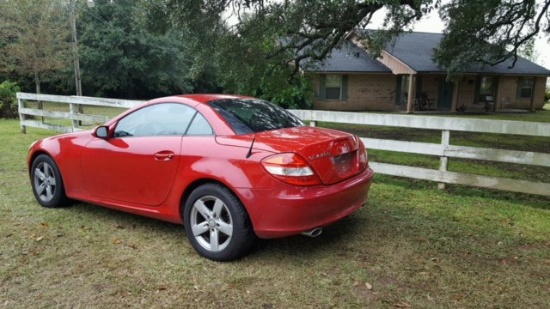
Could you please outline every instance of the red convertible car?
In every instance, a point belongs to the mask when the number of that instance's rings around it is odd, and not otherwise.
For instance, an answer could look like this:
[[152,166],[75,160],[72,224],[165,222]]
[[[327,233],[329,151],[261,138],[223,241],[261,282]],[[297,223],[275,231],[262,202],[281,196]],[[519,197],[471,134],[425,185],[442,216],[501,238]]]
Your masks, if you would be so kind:
[[276,238],[299,234],[318,236],[323,228],[355,212],[366,202],[373,175],[363,143],[357,136],[334,130],[305,126],[302,121],[289,112],[268,102],[256,98],[227,95],[184,95],[156,99],[129,110],[105,124],[92,130],[53,136],[36,142],[29,148],[28,165],[33,192],[39,204],[45,207],[59,207],[76,200],[184,225],[189,241],[199,254],[212,260],[226,261],[238,258],[247,253],[257,238]]

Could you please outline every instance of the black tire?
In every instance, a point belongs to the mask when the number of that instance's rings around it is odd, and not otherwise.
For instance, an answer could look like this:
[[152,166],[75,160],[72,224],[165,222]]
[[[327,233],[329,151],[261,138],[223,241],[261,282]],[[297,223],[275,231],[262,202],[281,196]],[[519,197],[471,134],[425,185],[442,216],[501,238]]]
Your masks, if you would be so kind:
[[191,244],[200,256],[216,261],[229,261],[237,259],[248,253],[255,242],[256,238],[250,219],[244,207],[238,198],[227,188],[219,184],[210,183],[200,186],[193,191],[185,202],[183,214],[186,233]]
[[34,195],[39,204],[44,207],[51,208],[56,208],[65,206],[70,202],[65,193],[64,184],[58,167],[54,160],[49,155],[41,154],[34,159],[31,168],[31,184]]

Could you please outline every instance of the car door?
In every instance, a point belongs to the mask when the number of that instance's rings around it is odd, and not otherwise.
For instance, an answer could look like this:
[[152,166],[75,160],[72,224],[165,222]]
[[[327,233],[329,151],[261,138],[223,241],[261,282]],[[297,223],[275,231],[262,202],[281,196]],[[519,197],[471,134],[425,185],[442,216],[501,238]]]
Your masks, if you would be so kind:
[[95,138],[88,143],[81,157],[81,164],[86,187],[93,199],[103,199],[122,202],[126,204],[137,204],[149,206],[158,206],[167,198],[177,173],[180,160],[181,145],[183,136],[196,112],[193,108],[182,104],[170,103],[163,103],[144,107],[120,119],[116,125],[113,136],[107,139]]

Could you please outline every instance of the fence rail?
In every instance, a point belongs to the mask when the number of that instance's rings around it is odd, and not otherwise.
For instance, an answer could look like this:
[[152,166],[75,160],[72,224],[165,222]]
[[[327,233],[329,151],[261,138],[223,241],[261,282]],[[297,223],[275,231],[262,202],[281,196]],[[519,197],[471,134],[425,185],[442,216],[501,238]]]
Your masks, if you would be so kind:
[[[352,124],[399,127],[436,130],[441,132],[441,143],[428,143],[369,138],[362,138],[367,148],[374,149],[436,156],[440,158],[439,170],[375,162],[369,162],[377,173],[439,182],[442,189],[445,184],[458,184],[509,191],[550,196],[550,184],[538,182],[447,171],[447,167],[449,158],[481,160],[546,167],[550,167],[550,154],[545,153],[450,145],[451,131],[487,133],[528,136],[550,137],[550,123],[476,119],[465,119],[453,117],[385,114],[300,110],[289,110],[300,118],[310,120],[314,126],[318,121]],[[86,115],[78,113],[78,105],[130,108],[144,101],[118,100],[114,99],[17,93],[22,132],[26,131],[27,126],[56,130],[62,132],[69,132],[79,130],[78,121],[101,122],[107,121],[108,117],[100,115]],[[26,100],[71,104],[70,112],[46,111],[47,110],[29,108],[24,105]],[[59,118],[72,120],[72,127],[44,123],[39,121],[27,119],[27,116]]]
[[[131,108],[145,101],[140,101],[116,99],[88,97],[80,96],[65,96],[41,94],[25,93],[18,92],[17,95],[21,129],[24,134],[26,131],[26,127],[34,127],[54,130],[60,132],[72,132],[80,130],[80,122],[102,123],[108,121],[109,117],[102,115],[87,115],[78,112],[78,105],[89,106],[94,106],[120,108]],[[69,104],[70,108],[70,112],[48,111],[43,109],[31,108],[26,107],[25,101],[49,102]],[[27,116],[42,117],[46,117],[72,120],[72,126],[64,126],[56,124],[52,124],[34,120]]]

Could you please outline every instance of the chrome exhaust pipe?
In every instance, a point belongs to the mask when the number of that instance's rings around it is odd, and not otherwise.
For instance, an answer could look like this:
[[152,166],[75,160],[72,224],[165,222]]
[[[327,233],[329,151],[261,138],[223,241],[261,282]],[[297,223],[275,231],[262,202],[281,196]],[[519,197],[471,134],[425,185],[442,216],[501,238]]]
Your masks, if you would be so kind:
[[312,230],[301,233],[302,235],[314,238],[320,236],[323,230],[323,229],[318,227],[313,229]]

